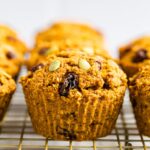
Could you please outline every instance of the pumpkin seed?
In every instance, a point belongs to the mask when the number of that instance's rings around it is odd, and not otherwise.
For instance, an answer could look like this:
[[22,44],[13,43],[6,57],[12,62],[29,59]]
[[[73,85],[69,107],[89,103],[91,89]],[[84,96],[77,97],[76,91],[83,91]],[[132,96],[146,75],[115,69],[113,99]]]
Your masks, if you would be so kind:
[[87,70],[92,66],[84,59],[79,59],[79,67],[82,69]]
[[50,72],[57,70],[60,66],[61,62],[58,60],[56,60],[52,62],[49,67],[49,71],[52,71]]

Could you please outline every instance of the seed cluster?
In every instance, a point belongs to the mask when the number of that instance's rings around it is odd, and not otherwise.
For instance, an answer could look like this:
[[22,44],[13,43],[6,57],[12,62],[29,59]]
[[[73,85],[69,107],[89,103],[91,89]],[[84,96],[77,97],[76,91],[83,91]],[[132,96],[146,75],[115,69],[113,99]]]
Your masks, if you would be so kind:
[[[79,59],[78,65],[79,67],[80,68],[84,70],[86,70],[90,69],[91,65],[88,63],[89,62],[84,59]],[[56,60],[52,62],[49,67],[49,71],[52,72],[60,68],[61,64],[62,63],[58,60]]]

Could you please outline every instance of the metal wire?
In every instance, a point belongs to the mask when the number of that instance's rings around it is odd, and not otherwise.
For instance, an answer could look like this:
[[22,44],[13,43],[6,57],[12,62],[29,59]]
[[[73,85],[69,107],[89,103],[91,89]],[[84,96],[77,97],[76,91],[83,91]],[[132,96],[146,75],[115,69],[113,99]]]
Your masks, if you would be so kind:
[[117,121],[115,129],[112,131],[111,135],[108,136],[103,138],[100,138],[94,141],[85,141],[81,142],[71,141],[54,141],[51,139],[45,139],[45,138],[41,136],[36,134],[32,128],[32,124],[31,123],[30,118],[28,115],[26,106],[24,101],[24,97],[21,91],[21,87],[18,84],[18,88],[12,100],[12,102],[5,116],[3,121],[0,124],[0,150],[84,150],[82,149],[91,150],[137,150],[149,150],[150,148],[150,138],[142,136],[138,131],[136,125],[130,104],[129,102],[125,103],[123,107],[122,111]]

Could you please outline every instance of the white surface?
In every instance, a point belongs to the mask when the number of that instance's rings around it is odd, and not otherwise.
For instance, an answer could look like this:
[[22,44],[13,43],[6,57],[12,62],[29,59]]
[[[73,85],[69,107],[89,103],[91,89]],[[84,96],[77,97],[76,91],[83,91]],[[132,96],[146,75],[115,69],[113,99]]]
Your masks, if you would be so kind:
[[135,37],[140,35],[149,33],[150,29],[150,0],[112,0],[114,1],[109,0],[0,0],[0,23],[5,23],[10,25],[14,27],[31,47],[33,40],[33,36],[38,29],[45,26],[55,20],[64,19],[76,20],[84,22],[87,22],[92,24],[103,31],[106,37],[107,41],[107,45],[113,56],[117,56],[116,49],[123,43]]

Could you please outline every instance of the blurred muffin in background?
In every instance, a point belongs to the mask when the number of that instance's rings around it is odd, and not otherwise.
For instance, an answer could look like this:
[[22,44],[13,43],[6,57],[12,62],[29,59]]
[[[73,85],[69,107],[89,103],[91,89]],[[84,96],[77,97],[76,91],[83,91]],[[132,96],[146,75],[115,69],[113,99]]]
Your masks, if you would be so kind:
[[87,41],[89,40],[99,43],[103,49],[103,47],[104,41],[102,33],[87,25],[78,23],[68,22],[57,22],[59,23],[54,23],[53,25],[46,29],[38,33],[36,37],[36,44],[40,43],[42,40],[42,42],[45,41],[57,40],[61,40],[80,39],[82,41]]
[[58,22],[53,24],[48,28],[42,31],[37,34],[36,39],[35,45],[30,54],[29,58],[27,62],[28,69],[30,69],[35,65],[39,63],[42,61],[46,60],[46,57],[52,54],[58,54],[62,51],[66,51],[69,53],[71,53],[73,49],[74,53],[78,53],[81,51],[91,55],[98,55],[102,56],[106,58],[112,58],[104,48],[104,39],[102,34],[93,28],[87,25],[83,24],[76,23],[70,22]]
[[144,66],[131,78],[130,78],[129,82],[130,100],[131,100],[134,112],[137,124],[137,126],[141,134],[143,134],[147,136],[150,136],[150,101],[150,64],[145,66]]
[[147,64],[148,62],[149,64],[150,58],[150,36],[146,36],[142,37],[124,46],[119,49],[120,59],[120,64],[123,69],[127,74],[130,77],[134,75],[134,74],[138,72],[139,68]]
[[25,44],[18,38],[16,32],[9,28],[10,27],[0,25],[0,60],[1,58],[0,64],[0,68],[7,72],[9,74],[13,77],[16,77],[18,74],[21,66],[24,62],[24,55],[27,51],[27,48]]

